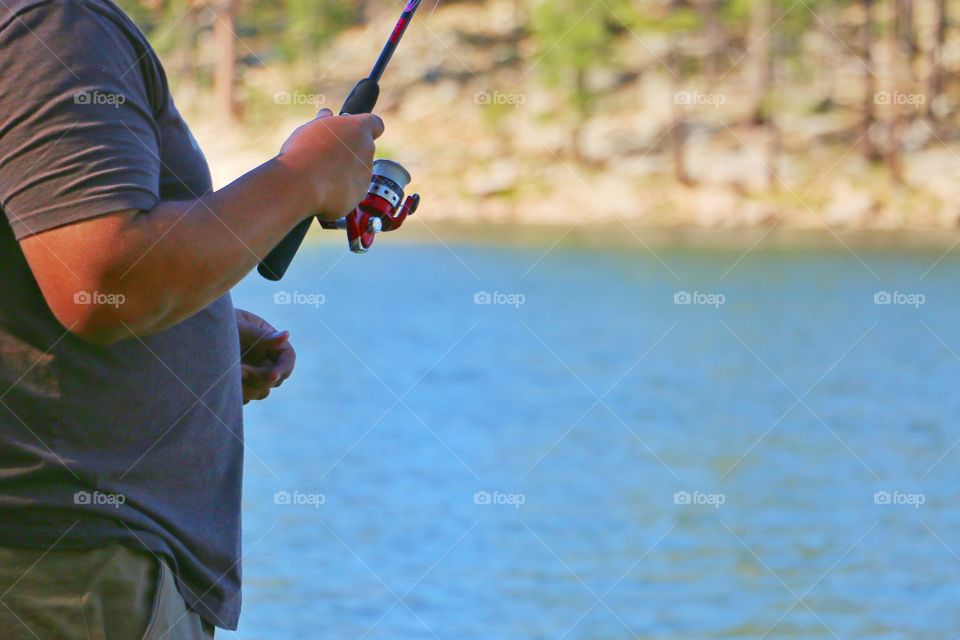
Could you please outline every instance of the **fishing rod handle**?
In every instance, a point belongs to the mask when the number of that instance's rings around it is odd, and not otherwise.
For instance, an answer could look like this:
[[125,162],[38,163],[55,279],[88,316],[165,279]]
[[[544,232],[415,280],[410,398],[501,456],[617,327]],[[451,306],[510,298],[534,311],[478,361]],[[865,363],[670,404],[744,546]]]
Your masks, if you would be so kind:
[[355,85],[348,96],[341,109],[340,115],[353,115],[371,113],[376,104],[379,97],[380,89],[378,82],[369,78],[364,78]]
[[[313,220],[312,215],[295,226],[280,243],[261,261],[258,267],[258,272],[265,278],[272,281],[278,281],[283,277],[304,239]],[[371,113],[377,102],[380,90],[379,85],[376,81],[369,78],[364,78],[354,86],[340,111],[340,115]]]

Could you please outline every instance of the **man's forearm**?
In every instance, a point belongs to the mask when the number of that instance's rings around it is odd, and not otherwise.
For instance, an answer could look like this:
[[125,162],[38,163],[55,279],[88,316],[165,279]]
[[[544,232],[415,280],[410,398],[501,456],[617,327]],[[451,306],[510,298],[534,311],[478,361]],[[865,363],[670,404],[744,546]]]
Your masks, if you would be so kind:
[[274,159],[248,173],[222,189],[194,201],[161,202],[151,211],[138,214],[131,219],[128,233],[134,237],[132,256],[139,254],[114,281],[117,290],[125,295],[126,303],[140,307],[127,323],[136,333],[156,333],[194,314],[224,294],[248,273],[299,222],[310,214],[309,199],[299,179],[278,159]]
[[[224,188],[196,200],[162,202],[149,211],[106,216],[115,220],[99,220],[96,228],[63,229],[64,238],[28,238],[30,263],[59,261],[63,277],[44,286],[44,295],[63,324],[84,339],[104,344],[130,337],[130,331],[138,335],[157,333],[193,315],[224,294],[241,279],[298,223],[310,214],[312,199],[301,178],[278,157],[256,168]],[[100,247],[95,256],[87,254],[81,263],[65,264],[57,250],[65,244]],[[76,305],[73,296],[76,291],[94,291],[112,295],[95,297],[83,305]],[[105,244],[90,235],[103,234],[111,239]]]

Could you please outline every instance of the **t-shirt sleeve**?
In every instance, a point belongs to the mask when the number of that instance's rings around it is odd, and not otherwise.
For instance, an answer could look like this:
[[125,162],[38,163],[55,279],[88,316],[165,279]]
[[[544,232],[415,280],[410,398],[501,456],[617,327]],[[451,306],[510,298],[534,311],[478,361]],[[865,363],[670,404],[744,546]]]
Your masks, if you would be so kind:
[[122,210],[150,210],[159,200],[160,169],[158,129],[147,78],[136,48],[122,29],[108,18],[75,0],[53,0],[24,10],[0,28],[0,204],[18,240],[55,227]]

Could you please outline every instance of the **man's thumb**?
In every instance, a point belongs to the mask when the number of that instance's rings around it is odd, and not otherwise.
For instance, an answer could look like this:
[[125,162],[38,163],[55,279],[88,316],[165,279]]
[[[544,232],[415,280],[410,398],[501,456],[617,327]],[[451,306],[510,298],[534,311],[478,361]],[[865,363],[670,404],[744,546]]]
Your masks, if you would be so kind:
[[331,109],[325,107],[320,110],[317,114],[316,118],[322,118],[329,117],[333,115],[333,113]]
[[364,116],[366,120],[365,124],[370,128],[372,136],[375,139],[379,138],[385,131],[385,126],[381,118],[374,114],[367,114]]

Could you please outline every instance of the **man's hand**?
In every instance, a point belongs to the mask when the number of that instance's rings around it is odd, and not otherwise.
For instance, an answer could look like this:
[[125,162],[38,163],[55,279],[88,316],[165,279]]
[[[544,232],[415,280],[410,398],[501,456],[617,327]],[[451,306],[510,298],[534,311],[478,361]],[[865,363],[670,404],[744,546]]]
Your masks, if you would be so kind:
[[309,188],[315,211],[322,220],[335,220],[343,216],[364,199],[371,180],[375,141],[384,131],[384,124],[378,116],[369,114],[334,116],[329,109],[322,109],[315,119],[298,128],[283,145],[277,160],[295,171]]
[[241,350],[241,370],[244,405],[252,400],[264,400],[273,388],[278,387],[292,374],[295,364],[295,351],[288,341],[289,333],[285,331],[278,331],[263,319],[248,311],[237,309],[236,314]]

